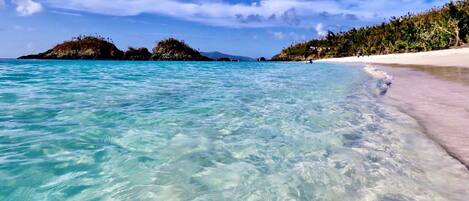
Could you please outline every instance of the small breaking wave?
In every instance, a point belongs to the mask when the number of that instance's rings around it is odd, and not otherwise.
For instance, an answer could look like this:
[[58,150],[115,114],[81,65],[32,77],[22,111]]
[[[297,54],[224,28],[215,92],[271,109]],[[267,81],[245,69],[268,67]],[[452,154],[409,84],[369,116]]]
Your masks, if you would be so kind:
[[377,89],[379,90],[379,94],[381,95],[385,95],[390,87],[391,87],[393,81],[393,77],[385,72],[385,71],[379,69],[375,67],[370,65],[366,65],[363,69],[367,74],[374,78],[378,80],[377,85]]

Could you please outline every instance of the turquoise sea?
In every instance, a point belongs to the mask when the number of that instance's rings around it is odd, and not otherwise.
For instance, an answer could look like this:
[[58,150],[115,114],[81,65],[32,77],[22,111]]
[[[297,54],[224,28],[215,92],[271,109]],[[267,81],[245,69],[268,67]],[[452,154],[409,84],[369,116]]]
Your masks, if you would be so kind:
[[384,96],[378,95],[375,90],[377,81],[367,76],[359,66],[324,64],[238,62],[135,62],[113,61],[38,61],[0,60],[0,201],[55,200],[211,200],[215,201],[226,200],[372,200],[383,201],[416,200],[469,200],[468,174],[464,167],[428,138],[415,120],[390,105]]

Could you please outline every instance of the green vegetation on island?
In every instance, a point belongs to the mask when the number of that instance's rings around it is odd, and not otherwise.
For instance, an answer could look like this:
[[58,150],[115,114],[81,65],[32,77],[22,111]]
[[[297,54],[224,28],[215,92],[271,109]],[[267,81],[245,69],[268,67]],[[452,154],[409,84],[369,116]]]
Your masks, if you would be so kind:
[[77,59],[100,60],[116,60],[121,59],[124,53],[120,50],[108,39],[98,36],[80,36],[76,37],[69,41],[65,41],[62,43],[57,45],[51,49],[45,52],[34,55],[29,55],[20,57],[20,59]]
[[282,50],[280,54],[274,56],[271,60],[284,61],[294,61],[337,57],[341,57],[363,55],[376,55],[385,54],[427,51],[444,49],[466,45],[469,41],[469,0],[451,2],[440,8],[435,8],[429,11],[418,14],[410,14],[400,17],[394,17],[388,22],[377,25],[359,28],[354,28],[346,32],[334,33],[329,31],[328,34],[321,39],[316,39],[292,45]]
[[152,55],[147,48],[137,48],[129,47],[127,51],[124,54],[123,59],[126,60],[148,60],[150,59]]
[[163,40],[157,43],[157,46],[153,50],[153,54],[151,58],[153,60],[165,60],[186,61],[208,61],[213,60],[202,55],[196,50],[192,48],[183,41],[179,41],[173,38],[168,38],[170,39]]
[[160,60],[183,61],[210,61],[211,59],[202,55],[182,41],[171,38],[158,42],[152,53],[149,52],[147,48],[135,48],[131,47],[125,52],[121,51],[113,44],[111,40],[100,36],[80,36],[57,45],[51,49],[38,54],[19,57],[19,59],[68,59],[72,60],[76,59],[91,60]]

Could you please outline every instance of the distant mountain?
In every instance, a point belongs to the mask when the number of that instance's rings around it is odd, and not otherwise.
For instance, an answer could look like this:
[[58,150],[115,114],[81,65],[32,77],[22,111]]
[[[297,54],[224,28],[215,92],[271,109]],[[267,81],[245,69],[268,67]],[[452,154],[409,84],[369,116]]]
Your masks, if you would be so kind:
[[219,52],[215,51],[213,52],[199,52],[204,56],[205,56],[214,60],[220,60],[218,59],[228,58],[232,60],[247,61],[255,61],[257,60],[249,57],[233,55],[226,54]]

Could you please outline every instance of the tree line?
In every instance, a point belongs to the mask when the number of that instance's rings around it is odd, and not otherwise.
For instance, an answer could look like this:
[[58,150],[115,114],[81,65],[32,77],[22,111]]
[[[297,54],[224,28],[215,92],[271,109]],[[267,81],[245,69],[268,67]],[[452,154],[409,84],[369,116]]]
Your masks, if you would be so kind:
[[281,53],[273,57],[273,60],[298,60],[353,56],[414,52],[436,50],[465,45],[469,42],[469,0],[464,0],[448,3],[440,8],[434,8],[426,12],[415,14],[407,13],[409,14],[399,17],[393,17],[387,22],[376,25],[359,28],[354,28],[345,32],[334,33],[330,31],[322,39],[316,39],[292,45],[282,50]]

